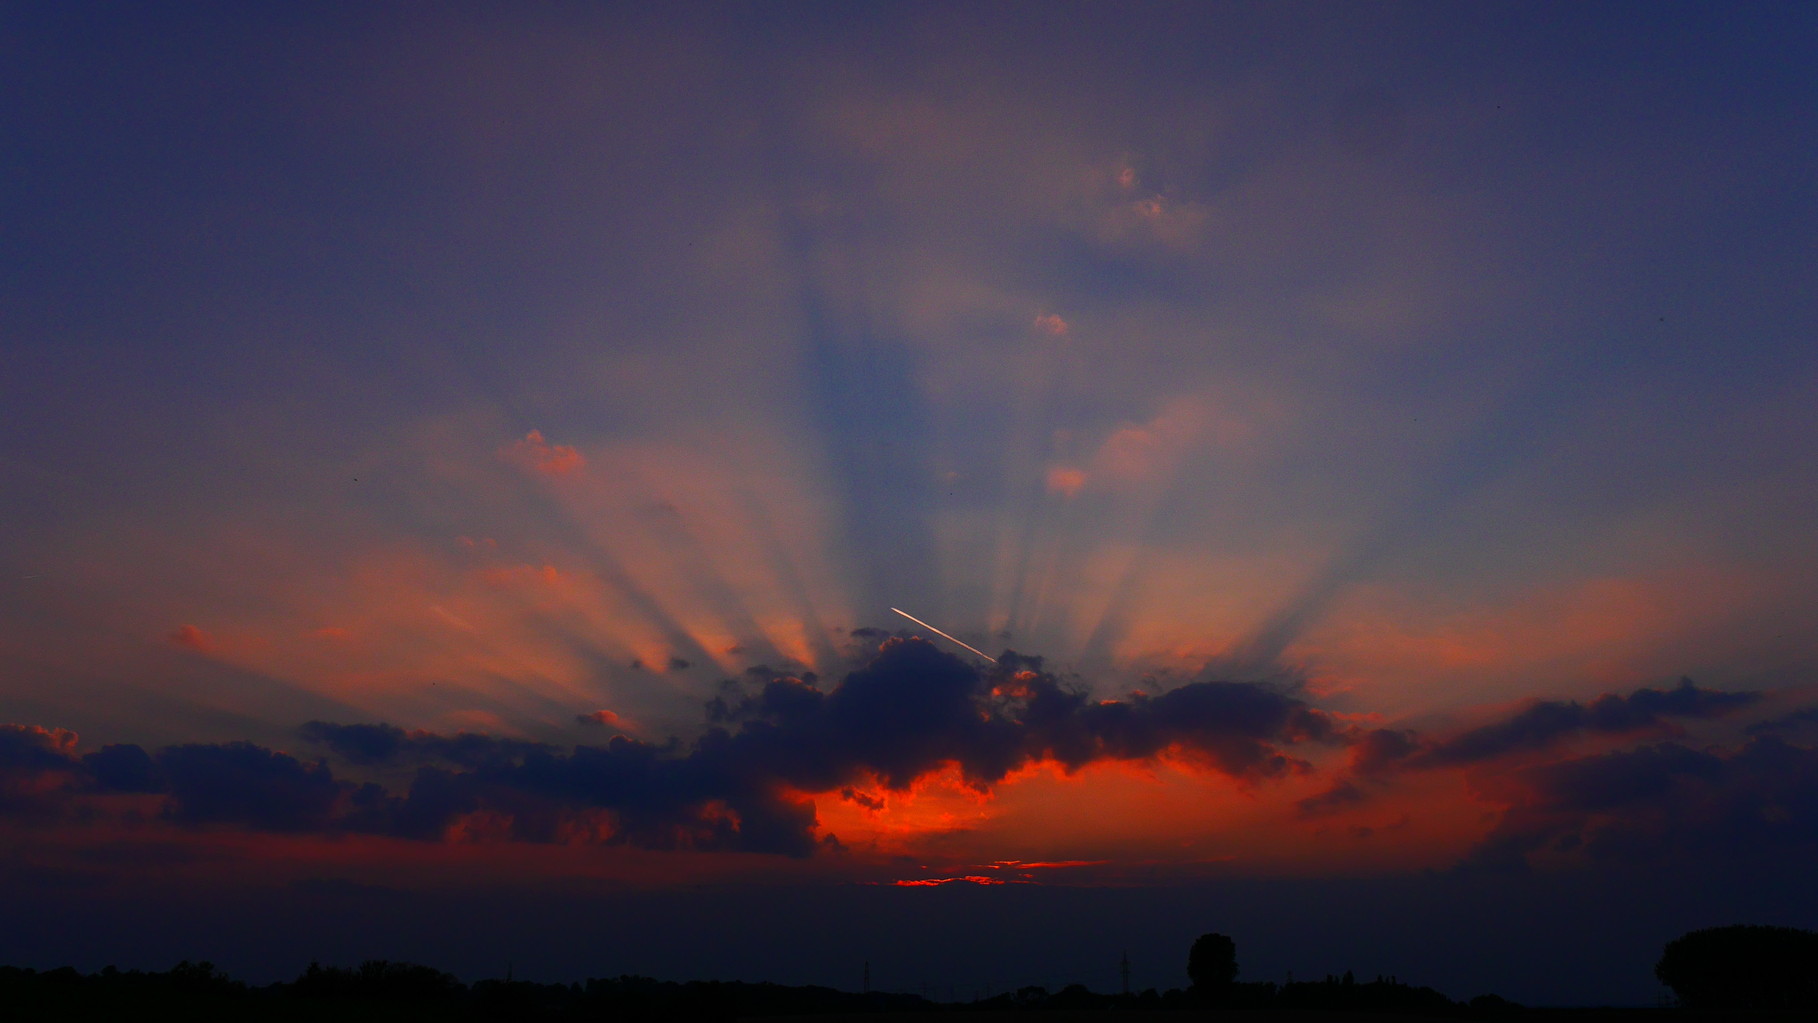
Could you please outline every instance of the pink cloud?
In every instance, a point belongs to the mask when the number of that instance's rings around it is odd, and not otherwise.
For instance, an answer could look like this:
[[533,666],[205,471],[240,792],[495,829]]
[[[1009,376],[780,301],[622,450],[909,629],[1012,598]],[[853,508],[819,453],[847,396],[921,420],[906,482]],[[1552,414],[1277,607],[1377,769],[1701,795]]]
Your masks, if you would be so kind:
[[1070,327],[1066,320],[1057,314],[1050,313],[1037,316],[1033,322],[1034,328],[1043,333],[1058,337],[1067,335]]
[[520,440],[509,446],[503,453],[507,458],[524,467],[547,476],[558,477],[569,475],[585,465],[586,460],[574,447],[567,445],[553,445],[547,442],[540,430],[532,429]]
[[[1102,210],[1096,226],[1100,239],[1111,244],[1144,246],[1157,244],[1173,249],[1191,249],[1206,238],[1212,211],[1202,203],[1155,193],[1141,198],[1125,198],[1120,195]],[[1121,174],[1116,179],[1125,194],[1134,191],[1136,180],[1133,174],[1126,177]]]

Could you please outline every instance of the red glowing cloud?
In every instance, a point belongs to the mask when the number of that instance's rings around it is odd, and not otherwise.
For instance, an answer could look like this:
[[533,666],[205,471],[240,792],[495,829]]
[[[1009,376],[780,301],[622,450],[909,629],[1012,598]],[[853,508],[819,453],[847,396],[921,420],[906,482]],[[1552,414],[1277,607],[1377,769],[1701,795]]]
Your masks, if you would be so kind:
[[611,710],[602,709],[576,716],[577,723],[589,727],[600,727],[623,731],[630,728],[630,723],[621,715]]

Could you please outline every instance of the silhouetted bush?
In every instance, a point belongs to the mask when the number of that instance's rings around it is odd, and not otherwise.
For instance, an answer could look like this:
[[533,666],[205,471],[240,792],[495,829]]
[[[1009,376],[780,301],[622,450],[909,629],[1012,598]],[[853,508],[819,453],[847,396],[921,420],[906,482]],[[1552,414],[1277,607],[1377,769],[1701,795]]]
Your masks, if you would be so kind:
[[1654,975],[1674,991],[1682,1005],[1689,1008],[1764,1009],[1818,1008],[1818,933],[1794,928],[1762,926],[1729,926],[1692,931],[1666,944]]
[[1372,982],[1358,983],[1348,970],[1342,978],[1328,976],[1324,981],[1289,983],[1280,988],[1273,1003],[1278,1008],[1355,1011],[1407,1012],[1429,1014],[1448,1014],[1459,1010],[1459,1005],[1437,990],[1379,978]]

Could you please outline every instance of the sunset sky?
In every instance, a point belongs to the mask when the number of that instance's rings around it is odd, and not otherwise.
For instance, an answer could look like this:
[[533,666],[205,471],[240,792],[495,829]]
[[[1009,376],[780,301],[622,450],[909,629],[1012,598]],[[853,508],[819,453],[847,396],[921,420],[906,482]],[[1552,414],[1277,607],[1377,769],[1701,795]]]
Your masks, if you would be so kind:
[[[401,4],[264,7],[43,3],[0,7],[0,964],[151,967],[204,958],[247,980],[291,978],[310,960],[410,959],[477,976],[721,978],[874,986],[961,997],[1033,983],[1114,991],[1126,948],[1138,987],[1180,987],[1195,934],[1232,934],[1246,981],[1353,971],[1538,1003],[1653,1002],[1659,946],[1693,926],[1818,923],[1818,30],[1813,4]],[[899,607],[997,659],[983,659],[891,612]]]

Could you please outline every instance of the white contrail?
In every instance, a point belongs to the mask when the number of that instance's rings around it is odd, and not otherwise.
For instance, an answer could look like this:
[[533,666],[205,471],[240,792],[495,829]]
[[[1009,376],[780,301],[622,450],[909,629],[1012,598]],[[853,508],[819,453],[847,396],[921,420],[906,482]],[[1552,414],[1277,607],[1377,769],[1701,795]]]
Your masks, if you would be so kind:
[[892,611],[966,649],[994,664],[998,662],[996,660],[978,649],[911,615],[899,609],[892,607]]

